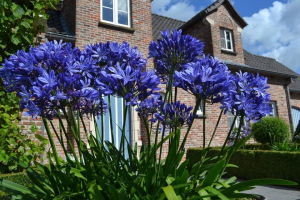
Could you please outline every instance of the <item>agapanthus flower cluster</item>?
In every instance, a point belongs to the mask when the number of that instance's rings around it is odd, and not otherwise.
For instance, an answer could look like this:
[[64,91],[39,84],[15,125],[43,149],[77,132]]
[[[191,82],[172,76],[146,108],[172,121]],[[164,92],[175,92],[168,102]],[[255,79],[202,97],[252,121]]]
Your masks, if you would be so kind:
[[161,88],[156,87],[160,84],[160,79],[153,70],[147,70],[146,65],[147,61],[142,56],[139,50],[135,47],[131,48],[127,42],[121,44],[110,42],[105,43],[99,43],[94,45],[90,45],[85,48],[85,52],[94,60],[99,68],[98,70],[98,74],[95,78],[95,85],[102,90],[106,90],[106,94],[122,97],[127,101],[127,105],[136,105],[138,100],[142,101]]
[[141,101],[145,100],[146,98],[160,89],[158,86],[160,83],[160,79],[153,70],[148,71],[147,68],[145,72],[145,67],[132,67],[124,63],[121,65],[117,62],[116,66],[112,66],[107,68],[107,70],[102,70],[101,73],[100,79],[107,84],[111,92],[112,90],[112,95],[123,97],[126,101],[128,105],[136,106],[138,100]]
[[239,116],[244,115],[247,121],[251,120],[255,122],[268,114],[270,114],[272,110],[271,106],[269,104],[270,99],[270,95],[267,90],[269,87],[267,84],[267,78],[260,76],[257,74],[256,78],[253,74],[245,72],[246,73],[238,72],[232,79],[232,85],[226,97],[222,102],[223,106],[221,107],[235,114]]
[[[148,119],[153,122],[156,122],[156,118],[154,116],[155,113],[158,113],[163,103],[162,100],[159,99],[160,95],[159,92],[158,94],[154,94],[150,97],[139,103],[136,109],[136,110],[138,113],[138,115],[140,118],[148,120]],[[150,120],[149,118],[150,116]]]
[[181,127],[186,124],[188,124],[190,125],[192,121],[193,115],[191,112],[193,108],[194,107],[188,107],[183,103],[179,102],[181,101],[178,101],[174,102],[168,103],[162,108],[161,108],[160,112],[155,114],[155,117],[165,126],[169,126],[170,128],[175,127]]
[[171,72],[171,68],[174,67],[177,71],[181,71],[187,63],[195,62],[198,56],[202,54],[204,45],[201,41],[189,35],[182,35],[182,30],[177,31],[175,28],[173,32],[169,33],[168,29],[160,33],[163,39],[158,39],[157,42],[152,41],[149,47],[149,58],[154,58],[157,64],[156,68],[158,73],[164,77],[169,77]]
[[95,60],[97,64],[105,68],[107,67],[114,66],[119,62],[122,66],[123,62],[132,67],[142,67],[146,66],[147,60],[143,58],[143,57],[139,50],[135,47],[131,48],[129,44],[125,41],[121,44],[112,42],[103,43],[99,43],[91,45],[86,46],[85,50],[88,55],[89,55]]
[[187,91],[197,97],[203,99],[211,100],[214,103],[221,101],[224,93],[227,93],[230,88],[231,84],[230,76],[230,72],[225,64],[221,63],[215,58],[211,58],[208,56],[204,56],[196,61],[187,65],[186,69],[182,71],[176,71],[174,77],[174,86],[181,88]]
[[50,119],[57,114],[57,110],[69,106],[74,110],[80,110],[84,113],[93,113],[98,114],[106,109],[106,104],[101,97],[102,92],[93,87],[94,82],[93,77],[97,68],[89,57],[85,55],[77,48],[72,49],[72,45],[54,41],[55,42],[48,42],[36,48],[32,47],[26,52],[22,50],[13,55],[3,63],[3,68],[0,69],[0,77],[3,78],[5,87],[9,91],[16,91],[18,95],[22,98],[20,105],[20,109],[27,109],[26,115],[32,115],[34,119],[37,115],[41,116],[45,116]]

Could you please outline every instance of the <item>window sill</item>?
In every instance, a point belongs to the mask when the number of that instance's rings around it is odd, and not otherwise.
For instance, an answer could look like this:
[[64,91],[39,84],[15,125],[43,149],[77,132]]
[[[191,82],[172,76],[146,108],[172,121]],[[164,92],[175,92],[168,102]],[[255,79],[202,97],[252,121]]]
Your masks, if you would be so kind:
[[135,31],[135,29],[121,26],[117,25],[104,22],[101,22],[101,20],[98,24],[99,28],[100,27],[108,28],[121,31],[129,33],[134,33]]
[[198,115],[194,118],[197,119],[203,119],[207,117],[205,116],[203,116],[203,114],[199,115]]
[[221,49],[221,53],[224,53],[233,55],[237,55],[237,52],[223,49]]

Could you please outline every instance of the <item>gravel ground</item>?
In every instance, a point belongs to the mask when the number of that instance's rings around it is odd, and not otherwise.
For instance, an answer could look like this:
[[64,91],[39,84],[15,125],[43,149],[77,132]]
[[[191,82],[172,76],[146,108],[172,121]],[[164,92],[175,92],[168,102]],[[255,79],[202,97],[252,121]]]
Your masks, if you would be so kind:
[[254,189],[250,190],[244,193],[249,193],[256,194],[264,196],[267,200],[300,200],[300,190],[298,189],[281,187],[277,186],[258,186]]

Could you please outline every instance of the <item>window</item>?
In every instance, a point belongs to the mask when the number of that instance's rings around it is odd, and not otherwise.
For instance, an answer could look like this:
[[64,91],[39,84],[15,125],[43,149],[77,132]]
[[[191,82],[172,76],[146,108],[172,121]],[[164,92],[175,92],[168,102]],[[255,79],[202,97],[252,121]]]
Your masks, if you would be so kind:
[[221,40],[221,48],[225,50],[233,51],[233,40],[232,31],[227,29],[222,29],[220,30]]
[[272,112],[268,115],[266,116],[270,116],[277,117],[277,106],[275,101],[272,101],[268,104],[272,107]]
[[102,0],[101,3],[101,18],[103,22],[106,22],[111,23],[117,25],[123,26],[130,27],[130,6],[129,1],[131,0]]
[[[230,112],[228,110],[227,115],[228,129],[229,131],[233,123],[235,116],[236,115],[234,115]],[[235,121],[235,123],[233,127],[233,129],[236,128],[240,127],[239,126],[241,117],[238,116]],[[247,125],[247,123],[245,119],[245,117],[242,124],[243,127],[243,125]]]
[[196,113],[197,116],[200,117],[198,116],[203,116],[203,101],[201,100],[199,107]]

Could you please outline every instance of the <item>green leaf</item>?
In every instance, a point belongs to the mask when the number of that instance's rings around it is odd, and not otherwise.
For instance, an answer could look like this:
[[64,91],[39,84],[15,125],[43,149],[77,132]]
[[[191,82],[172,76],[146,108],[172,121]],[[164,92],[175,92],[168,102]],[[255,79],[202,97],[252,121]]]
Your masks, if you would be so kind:
[[219,191],[215,189],[210,186],[209,186],[205,188],[206,190],[212,193],[217,195],[220,199],[225,200],[229,200],[229,198],[228,198],[223,194]]
[[237,190],[239,191],[245,188],[253,186],[264,185],[289,185],[291,186],[298,185],[297,183],[280,179],[255,179],[253,180],[246,181],[239,183],[238,183],[228,188],[223,190],[223,194],[228,194],[232,193]]
[[108,185],[109,190],[112,198],[114,199],[112,200],[119,200],[120,198],[119,199],[119,194],[117,190],[116,190],[114,186]]
[[94,199],[104,200],[103,196],[102,196],[100,191],[103,189],[96,183],[96,180],[95,180],[91,182],[86,186],[88,187],[88,191],[93,195]]
[[[200,196],[204,196],[209,195],[205,189],[203,189],[199,191],[198,192]],[[205,198],[202,199],[204,200],[211,200],[211,198],[209,197]]]
[[30,28],[30,23],[26,21],[22,21],[21,24],[23,26],[26,28]]
[[19,45],[21,43],[21,39],[20,39],[19,35],[12,35],[11,40],[15,45]]
[[180,196],[176,196],[176,194],[172,186],[170,185],[166,187],[162,187],[163,190],[168,200],[181,200],[181,197]]
[[87,180],[82,174],[81,172],[85,171],[84,170],[80,170],[75,168],[71,168],[70,173],[75,175],[77,177],[82,179]]
[[65,191],[63,192],[54,198],[53,200],[66,200],[64,199],[72,197],[77,196],[82,194],[85,192],[80,192],[76,193],[67,191]]
[[201,186],[202,187],[204,187],[212,185],[212,184],[218,176],[221,171],[223,168],[225,164],[225,160],[221,160],[216,164],[214,166],[208,173],[204,180],[202,181]]

